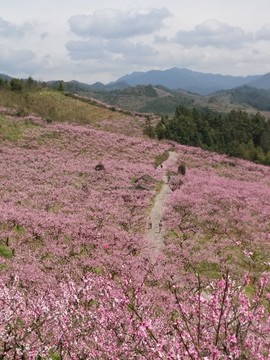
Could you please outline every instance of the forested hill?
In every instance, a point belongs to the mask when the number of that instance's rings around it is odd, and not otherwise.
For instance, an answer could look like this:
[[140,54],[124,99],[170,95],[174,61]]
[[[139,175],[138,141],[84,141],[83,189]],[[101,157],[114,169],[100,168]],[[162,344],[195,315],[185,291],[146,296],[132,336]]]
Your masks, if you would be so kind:
[[205,149],[211,150],[269,165],[270,165],[270,122],[265,119],[261,114],[249,114],[243,111],[232,111],[227,114],[220,114],[207,109],[200,110],[196,109],[191,110],[180,105],[176,110],[175,116],[171,119],[164,117],[160,120],[156,126],[152,127],[150,123],[146,124],[145,133],[151,136],[161,139],[170,139],[182,144],[201,147]]
[[232,102],[236,104],[243,103],[247,104],[259,110],[264,111],[270,111],[270,90],[258,89],[254,87],[247,86],[243,86],[238,88],[230,90],[230,92],[232,95]]

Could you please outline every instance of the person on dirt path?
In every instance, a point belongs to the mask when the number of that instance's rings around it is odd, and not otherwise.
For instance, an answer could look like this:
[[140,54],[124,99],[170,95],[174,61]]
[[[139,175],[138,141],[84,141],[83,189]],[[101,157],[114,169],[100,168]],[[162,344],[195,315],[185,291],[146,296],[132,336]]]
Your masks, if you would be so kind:
[[162,228],[162,218],[159,222],[159,234],[161,232]]

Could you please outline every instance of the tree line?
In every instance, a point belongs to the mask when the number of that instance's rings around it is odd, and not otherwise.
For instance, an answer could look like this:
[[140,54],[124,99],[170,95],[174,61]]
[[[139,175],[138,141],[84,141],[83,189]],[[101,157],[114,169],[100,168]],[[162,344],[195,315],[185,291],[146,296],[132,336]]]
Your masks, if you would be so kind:
[[200,147],[204,149],[226,154],[268,165],[270,165],[270,122],[263,117],[260,113],[250,114],[244,111],[239,111],[233,110],[229,113],[225,114],[218,113],[208,109],[196,109],[198,108],[189,109],[181,105],[177,107],[173,118],[169,118],[165,115],[154,127],[147,118],[144,133],[151,137],[155,137],[159,139],[169,139],[185,145]]
[[[16,92],[21,92],[25,90],[27,91],[31,90],[38,89],[41,87],[48,87],[48,84],[45,82],[35,81],[31,76],[26,79],[13,78],[9,80],[0,77],[0,89],[7,89]],[[51,87],[59,91],[63,91],[65,90],[64,85],[64,81],[60,80],[59,81],[55,81]]]

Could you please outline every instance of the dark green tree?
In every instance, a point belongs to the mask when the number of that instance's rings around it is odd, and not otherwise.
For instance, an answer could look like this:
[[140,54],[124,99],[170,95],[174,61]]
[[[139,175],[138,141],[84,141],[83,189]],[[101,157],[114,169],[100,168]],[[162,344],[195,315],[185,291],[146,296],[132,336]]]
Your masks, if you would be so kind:
[[260,138],[260,146],[263,150],[263,151],[267,153],[270,149],[270,124],[269,120],[264,123],[264,128]]
[[208,109],[195,109],[191,110],[182,106],[177,106],[174,118],[168,119],[163,118],[156,126],[155,131],[158,139],[170,139],[182,144],[194,146],[198,146],[221,153],[225,153],[231,156],[239,157],[260,163],[269,164],[270,140],[270,122],[266,120],[261,114],[248,114],[247,112],[234,110],[227,114],[222,114],[214,112]]
[[64,92],[64,81],[60,81],[57,87],[57,90],[62,92],[63,90]]
[[10,82],[10,86],[12,91],[18,91],[18,92],[23,90],[23,81],[21,79],[13,78]]
[[34,80],[30,75],[25,82],[25,85],[26,89],[31,90],[35,85],[36,84]]

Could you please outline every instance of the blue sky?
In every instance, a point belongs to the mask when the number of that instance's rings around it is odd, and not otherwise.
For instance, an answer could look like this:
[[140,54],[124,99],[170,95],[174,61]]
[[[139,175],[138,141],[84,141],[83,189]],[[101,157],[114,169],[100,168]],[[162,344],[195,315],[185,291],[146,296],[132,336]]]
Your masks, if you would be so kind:
[[133,71],[146,71],[152,69],[166,69],[172,67],[186,68],[204,72],[237,75],[252,75],[270,72],[270,0],[138,0],[134,1],[124,0],[7,0],[0,0],[0,72],[18,77],[26,77],[30,75],[36,79],[43,80],[60,79],[69,80],[74,79],[90,83],[97,81],[108,82]]

